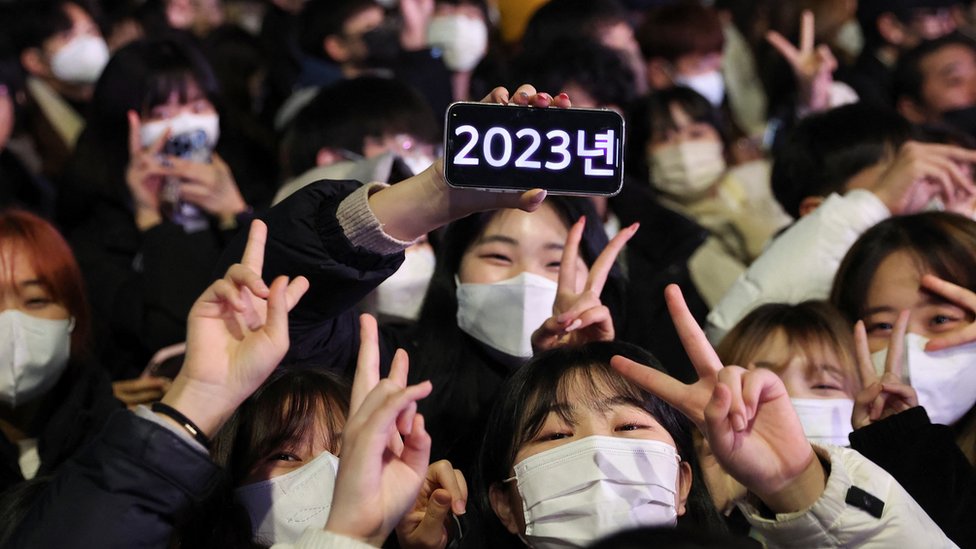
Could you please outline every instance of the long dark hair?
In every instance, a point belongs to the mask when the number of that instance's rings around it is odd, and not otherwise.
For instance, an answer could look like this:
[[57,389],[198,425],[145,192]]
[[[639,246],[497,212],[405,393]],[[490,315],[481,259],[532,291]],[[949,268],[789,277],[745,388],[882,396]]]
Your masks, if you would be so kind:
[[195,86],[219,109],[217,80],[211,68],[201,53],[189,43],[174,36],[163,39],[135,41],[114,54],[97,82],[93,95],[86,127],[80,136],[74,153],[66,169],[66,183],[70,184],[72,194],[60,214],[70,214],[85,209],[74,202],[90,194],[99,195],[124,204],[128,203],[129,195],[124,179],[124,170],[129,160],[127,111],[132,110],[145,115],[153,107],[166,102],[173,92],[184,101],[190,89]]
[[513,374],[499,394],[488,420],[473,482],[479,524],[487,547],[519,546],[519,540],[507,532],[495,516],[488,497],[491,486],[509,478],[518,449],[537,434],[554,404],[565,402],[568,385],[575,380],[589,381],[587,390],[600,391],[600,386],[642,408],[652,415],[673,438],[680,458],[691,466],[693,480],[686,505],[687,512],[678,520],[681,526],[691,523],[706,531],[726,532],[727,528],[711,500],[698,461],[692,434],[694,427],[684,416],[670,405],[627,380],[610,367],[610,359],[617,354],[662,370],[661,366],[651,354],[637,346],[621,342],[595,342],[576,347],[562,347],[539,354]]

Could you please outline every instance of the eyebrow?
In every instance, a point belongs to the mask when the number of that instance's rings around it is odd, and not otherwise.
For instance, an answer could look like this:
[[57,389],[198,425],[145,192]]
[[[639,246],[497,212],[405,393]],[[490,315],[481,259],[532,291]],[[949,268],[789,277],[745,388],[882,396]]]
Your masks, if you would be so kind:
[[[478,245],[494,243],[500,243],[515,246],[519,245],[519,241],[511,237],[503,235],[499,235],[488,235],[479,239],[476,244]],[[544,245],[544,250],[549,250],[562,251],[565,247],[563,243],[551,242]]]
[[23,280],[18,282],[17,285],[21,287],[29,287],[36,286],[45,287],[47,286],[42,280],[38,279],[30,279],[28,280]]

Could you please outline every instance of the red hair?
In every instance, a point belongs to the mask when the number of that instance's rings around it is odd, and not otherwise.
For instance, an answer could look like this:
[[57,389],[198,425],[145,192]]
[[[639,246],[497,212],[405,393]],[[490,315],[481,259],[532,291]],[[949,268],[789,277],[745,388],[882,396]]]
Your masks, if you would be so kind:
[[[8,250],[19,248],[25,251],[38,278],[45,286],[54,300],[65,307],[75,320],[71,343],[71,355],[77,358],[90,350],[91,325],[90,312],[86,297],[83,279],[80,270],[70,247],[55,227],[37,215],[21,210],[0,210],[0,249]],[[6,267],[11,273],[14,269],[12,264]]]

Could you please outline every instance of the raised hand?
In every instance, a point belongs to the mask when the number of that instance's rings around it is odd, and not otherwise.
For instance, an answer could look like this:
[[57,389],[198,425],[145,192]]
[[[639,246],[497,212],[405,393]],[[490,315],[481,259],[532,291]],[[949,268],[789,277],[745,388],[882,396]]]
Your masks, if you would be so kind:
[[924,350],[929,352],[940,350],[976,341],[976,300],[976,293],[966,288],[947,281],[928,273],[922,277],[921,282],[922,287],[940,296],[964,309],[968,315],[964,326],[944,335],[930,340]]
[[287,315],[308,288],[308,281],[302,276],[289,281],[286,277],[278,277],[269,289],[261,278],[267,229],[262,221],[253,221],[241,263],[230,266],[224,278],[216,281],[194,303],[188,318],[186,358],[184,364],[162,402],[179,410],[197,424],[207,436],[212,436],[242,401],[254,391],[272,372],[287,351],[289,344]]
[[400,12],[403,22],[400,38],[402,47],[408,51],[415,51],[427,47],[427,29],[434,12],[435,0],[400,0]]
[[612,366],[629,379],[669,403],[696,423],[705,435],[715,457],[725,470],[778,513],[794,512],[808,508],[821,496],[825,485],[824,471],[805,436],[782,381],[772,372],[761,368],[749,371],[737,366],[724,367],[687,307],[677,286],[671,284],[665,292],[668,308],[683,345],[700,378],[693,385],[686,385],[665,373],[618,356],[612,359]]
[[976,194],[976,187],[971,179],[959,165],[976,162],[976,151],[951,145],[934,144],[909,141],[900,147],[894,159],[877,179],[869,190],[879,197],[893,215],[920,212],[936,197],[948,205],[956,203],[960,195],[969,196]]
[[542,324],[532,335],[533,350],[537,352],[563,345],[572,345],[595,341],[613,341],[615,330],[609,309],[601,303],[600,296],[609,274],[620,252],[639,227],[636,223],[624,229],[613,238],[594,263],[584,284],[579,279],[579,247],[586,221],[586,217],[581,217],[570,230],[562,253],[556,298],[553,307],[553,315]]
[[[498,193],[467,189],[456,189],[447,185],[444,177],[443,162],[439,160],[423,172],[398,184],[374,193],[369,198],[369,206],[387,234],[402,241],[413,241],[450,222],[476,212],[506,208],[515,208],[531,212],[540,208],[546,195],[546,190],[535,189],[521,193],[502,192]],[[519,87],[513,95],[504,88],[495,88],[482,102],[518,105],[539,108],[571,108],[571,102],[565,92],[554,97],[546,93],[540,93],[532,86],[527,84]]]
[[[423,416],[416,413],[416,402],[429,394],[432,388],[429,382],[403,388],[391,380],[384,379],[377,384],[347,421],[343,432],[341,464],[339,469],[330,513],[325,530],[364,541],[379,548],[396,525],[416,502],[419,492],[427,477],[431,440],[424,428]],[[392,454],[387,445],[394,432],[402,436],[404,448],[399,455]]]
[[404,549],[443,549],[450,542],[449,523],[452,519],[451,514],[460,515],[465,513],[468,493],[466,481],[462,473],[444,459],[429,465],[424,482],[416,498],[413,508],[403,518],[396,528],[399,545]]
[[766,36],[767,41],[787,60],[793,70],[799,90],[799,103],[810,112],[821,112],[830,108],[830,89],[833,82],[833,73],[839,64],[828,46],[824,44],[815,47],[815,22],[813,13],[809,10],[804,10],[801,17],[800,40],[799,47],[795,46],[777,31],[769,31]]
[[125,180],[133,201],[137,225],[140,230],[147,230],[162,221],[159,195],[166,177],[172,174],[172,169],[162,161],[161,152],[169,136],[168,128],[154,143],[144,148],[141,141],[141,123],[137,112],[129,110],[127,114],[129,126],[128,146],[129,150],[129,161],[126,167]]
[[904,310],[899,314],[890,338],[883,375],[879,377],[872,362],[864,321],[857,321],[854,330],[854,335],[859,372],[862,388],[855,398],[855,403],[852,415],[852,426],[857,429],[919,405],[915,390],[903,382],[903,367],[904,339],[910,316],[910,310]]

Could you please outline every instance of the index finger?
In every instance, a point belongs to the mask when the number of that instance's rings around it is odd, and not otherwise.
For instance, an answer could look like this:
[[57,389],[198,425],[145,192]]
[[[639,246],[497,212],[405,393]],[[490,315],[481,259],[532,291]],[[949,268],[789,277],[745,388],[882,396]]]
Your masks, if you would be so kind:
[[723,364],[694,317],[689,310],[679,287],[675,284],[669,284],[665,290],[665,297],[669,313],[681,341],[682,345],[700,378],[713,378],[723,368]]
[[626,244],[636,232],[639,227],[639,223],[636,223],[621,231],[612,239],[601,253],[591,268],[585,289],[593,292],[598,296],[601,294],[609,274],[620,252]]
[[128,138],[130,158],[133,158],[140,153],[142,149],[141,136],[141,123],[138,114],[132,110],[128,110],[126,113],[129,129],[129,138]]
[[617,355],[611,358],[611,366],[624,377],[673,406],[694,422],[699,425],[704,421],[704,415],[703,408],[693,406],[689,393],[690,388],[678,380],[663,372],[649,366],[644,365],[622,356]]
[[582,233],[585,227],[586,217],[582,216],[571,228],[567,236],[562,253],[558,278],[558,290],[564,292],[577,293],[577,270],[578,250],[582,237]]
[[902,374],[903,372],[902,359],[904,352],[904,341],[911,311],[906,309],[901,311],[898,316],[891,335],[888,348],[885,365],[885,373],[890,373],[896,376],[898,380],[903,380]]
[[766,39],[787,61],[792,66],[798,66],[800,62],[800,53],[798,49],[784,37],[779,33],[775,31],[769,31],[766,35]]
[[349,414],[350,416],[357,411],[367,395],[377,384],[380,378],[379,369],[378,330],[375,318],[368,314],[361,314],[360,319],[360,344],[356,369],[351,390]]
[[800,42],[800,54],[804,56],[811,54],[813,52],[815,43],[815,20],[812,11],[808,10],[803,10],[801,17]]
[[256,219],[252,221],[248,236],[247,243],[240,263],[247,267],[260,276],[262,273],[267,233],[267,226],[263,221]]
[[866,330],[862,320],[858,320],[854,328],[854,336],[857,364],[862,388],[866,388],[878,381],[879,377],[874,367],[868,345]]

